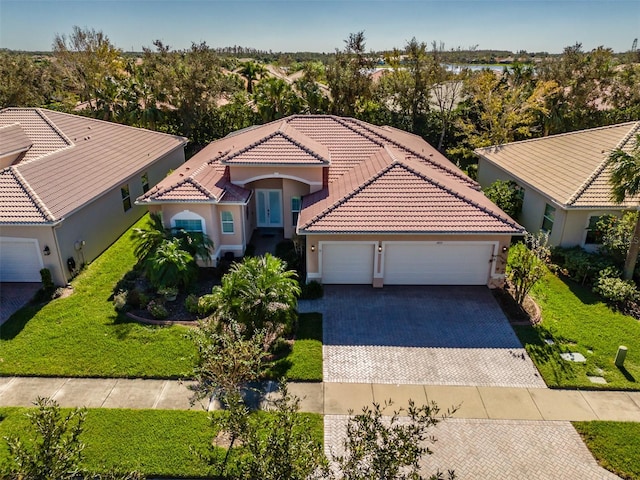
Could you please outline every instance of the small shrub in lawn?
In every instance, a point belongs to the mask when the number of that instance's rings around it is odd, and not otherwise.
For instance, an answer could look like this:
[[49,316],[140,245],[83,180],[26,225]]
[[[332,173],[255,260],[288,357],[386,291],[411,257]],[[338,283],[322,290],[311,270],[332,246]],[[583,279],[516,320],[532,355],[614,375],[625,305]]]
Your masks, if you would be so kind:
[[194,294],[191,294],[186,297],[185,302],[185,307],[188,312],[192,314],[196,315],[200,314],[199,300],[198,296]]
[[147,306],[147,309],[155,319],[164,319],[168,317],[169,312],[163,304],[156,300],[151,300]]
[[127,291],[120,291],[114,295],[113,302],[116,311],[124,311],[127,305],[127,299],[128,295]]
[[612,270],[604,269],[594,285],[593,291],[612,303],[622,306],[639,300],[639,293],[633,281],[625,281],[612,274]]
[[283,338],[279,338],[270,346],[270,353],[277,357],[284,356],[290,353],[292,349],[291,344]]
[[318,282],[314,280],[306,284],[301,284],[301,294],[300,298],[302,299],[309,300],[322,298],[323,294],[323,286]]

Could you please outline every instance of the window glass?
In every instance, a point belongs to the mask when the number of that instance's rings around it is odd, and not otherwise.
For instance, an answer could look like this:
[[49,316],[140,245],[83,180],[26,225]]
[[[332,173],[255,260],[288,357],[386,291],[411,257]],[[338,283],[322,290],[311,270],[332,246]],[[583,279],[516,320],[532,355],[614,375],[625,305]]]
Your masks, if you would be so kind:
[[203,232],[202,221],[197,219],[177,219],[174,221],[176,229],[181,229],[190,232]]
[[130,197],[130,193],[128,184],[125,184],[125,185],[121,187],[121,194],[123,206],[125,212],[131,209],[132,206]]
[[291,201],[292,224],[294,226],[298,225],[297,224],[299,215],[301,207],[301,198],[299,197],[293,197],[292,196]]
[[230,234],[234,233],[234,227],[233,216],[230,211],[221,211],[222,232],[225,233]]
[[141,177],[142,188],[144,193],[145,193],[149,190],[149,186],[148,173],[145,172]]
[[547,203],[545,210],[541,230],[548,233],[551,233],[554,221],[556,209]]

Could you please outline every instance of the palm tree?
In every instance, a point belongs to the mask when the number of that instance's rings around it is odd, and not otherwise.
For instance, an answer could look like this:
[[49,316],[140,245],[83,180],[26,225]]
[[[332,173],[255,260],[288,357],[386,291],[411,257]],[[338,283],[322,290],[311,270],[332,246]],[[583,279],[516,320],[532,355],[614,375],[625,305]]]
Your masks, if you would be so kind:
[[175,238],[171,240],[164,240],[149,257],[145,260],[145,271],[148,278],[152,285],[157,288],[171,287],[175,287],[179,288],[188,286],[197,274],[197,268],[193,256],[186,251],[181,249],[180,239]]
[[[611,186],[611,196],[614,201],[619,204],[629,197],[634,197],[640,193],[640,135],[637,135],[635,145],[630,154],[619,148],[612,151],[608,158],[608,164],[611,168],[610,184]],[[623,277],[626,281],[632,278],[640,249],[640,215],[639,213],[636,223],[627,254],[624,267]]]
[[150,213],[148,222],[144,228],[133,228],[131,235],[135,245],[134,253],[140,262],[143,262],[147,257],[153,253],[162,242],[170,237],[170,230],[165,228],[160,213]]
[[240,70],[237,72],[247,80],[247,92],[251,95],[253,92],[253,82],[257,80],[259,76],[261,79],[267,72],[266,68],[262,65],[255,62],[249,61],[242,64]]

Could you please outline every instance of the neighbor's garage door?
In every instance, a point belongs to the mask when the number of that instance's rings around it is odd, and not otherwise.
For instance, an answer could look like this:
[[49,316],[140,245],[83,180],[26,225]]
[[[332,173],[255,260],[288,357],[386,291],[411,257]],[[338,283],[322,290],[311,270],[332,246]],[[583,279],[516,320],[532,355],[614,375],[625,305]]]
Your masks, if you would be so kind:
[[388,243],[384,245],[384,285],[483,285],[487,283],[491,265],[490,261],[493,249],[491,244],[441,243]]
[[43,266],[40,254],[38,243],[35,239],[31,239],[4,237],[0,237],[0,282],[41,282],[40,272]]
[[327,284],[371,284],[373,280],[374,252],[374,245],[370,244],[353,242],[347,242],[343,243],[326,243],[321,246],[322,264],[322,283]]

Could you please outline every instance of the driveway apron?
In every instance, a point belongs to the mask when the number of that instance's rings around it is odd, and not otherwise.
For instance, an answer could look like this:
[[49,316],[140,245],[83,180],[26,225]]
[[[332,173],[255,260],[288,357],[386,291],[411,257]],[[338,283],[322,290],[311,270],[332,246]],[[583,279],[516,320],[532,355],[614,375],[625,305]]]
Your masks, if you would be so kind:
[[28,303],[34,296],[41,286],[41,283],[0,283],[0,326],[7,320],[18,310]]
[[323,376],[325,382],[453,385],[523,387],[546,387],[544,382],[526,353],[491,293],[486,287],[434,286],[424,287],[386,286],[382,289],[374,289],[368,286],[326,286],[323,300],[302,304],[302,310],[323,312]]

